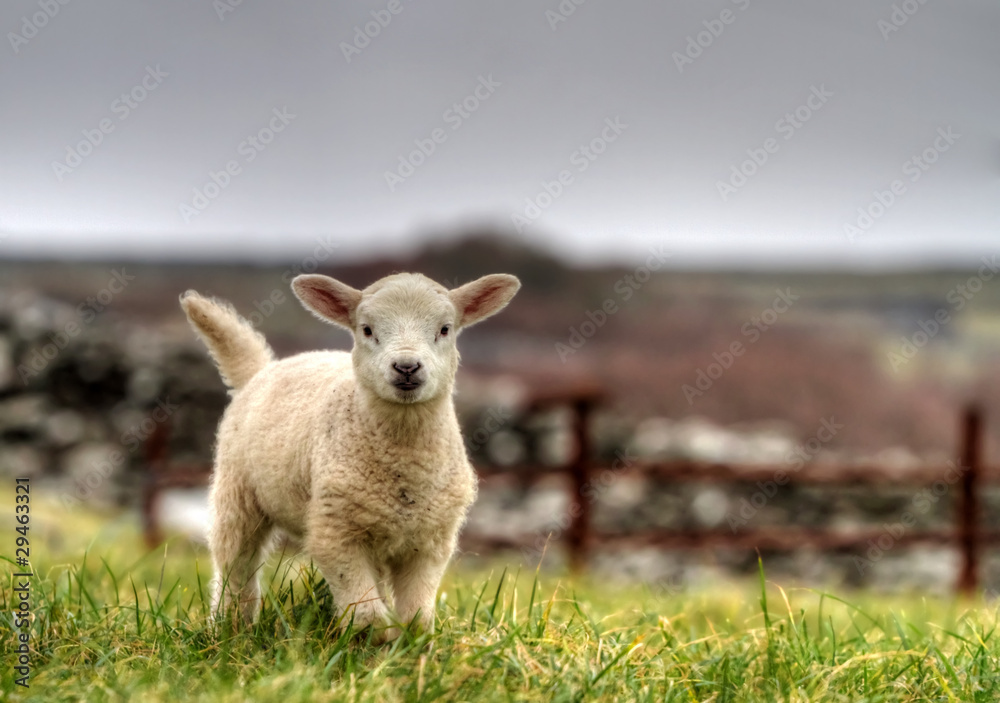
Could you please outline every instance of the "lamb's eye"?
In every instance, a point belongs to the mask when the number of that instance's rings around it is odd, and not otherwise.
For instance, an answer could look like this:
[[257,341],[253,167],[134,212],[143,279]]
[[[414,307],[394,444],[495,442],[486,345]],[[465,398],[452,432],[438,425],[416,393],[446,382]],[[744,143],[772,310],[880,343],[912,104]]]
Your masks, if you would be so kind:
[[371,327],[367,325],[363,325],[363,332],[366,337],[371,337],[373,333]]
[[450,326],[446,325],[441,328],[440,333],[441,336],[447,336],[450,330]]

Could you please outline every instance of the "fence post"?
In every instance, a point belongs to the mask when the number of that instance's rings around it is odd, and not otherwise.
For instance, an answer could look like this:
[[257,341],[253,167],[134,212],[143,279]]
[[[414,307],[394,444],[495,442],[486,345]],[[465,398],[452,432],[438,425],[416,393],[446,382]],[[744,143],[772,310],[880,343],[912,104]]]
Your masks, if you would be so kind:
[[590,400],[581,398],[572,403],[573,415],[573,431],[575,438],[575,454],[570,468],[572,491],[570,506],[571,525],[567,535],[569,544],[569,561],[571,572],[578,573],[582,571],[586,563],[586,554],[589,541],[591,503],[583,498],[584,489],[589,478],[590,446],[589,420],[592,408]]
[[156,426],[146,442],[145,449],[146,470],[143,476],[142,493],[142,517],[144,536],[147,547],[152,548],[161,543],[162,539],[156,514],[156,506],[160,485],[160,478],[163,473],[168,450],[169,430],[169,421],[164,421]]
[[962,442],[960,462],[962,473],[960,498],[956,505],[958,512],[958,541],[962,556],[962,564],[957,587],[959,593],[968,596],[974,595],[978,590],[978,561],[980,544],[979,513],[979,494],[981,475],[982,413],[978,406],[971,405],[964,410],[962,421]]

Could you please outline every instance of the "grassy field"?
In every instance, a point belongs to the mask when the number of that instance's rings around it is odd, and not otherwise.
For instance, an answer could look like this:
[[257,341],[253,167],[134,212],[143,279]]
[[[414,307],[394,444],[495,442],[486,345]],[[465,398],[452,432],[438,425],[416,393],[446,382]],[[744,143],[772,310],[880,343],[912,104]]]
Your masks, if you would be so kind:
[[1000,701],[996,608],[987,604],[827,593],[783,587],[767,580],[719,587],[709,592],[660,592],[639,586],[625,589],[531,572],[471,571],[459,560],[442,586],[436,634],[409,636],[381,648],[332,627],[332,605],[321,579],[303,561],[271,564],[263,613],[254,628],[235,634],[206,620],[207,554],[179,538],[150,553],[141,547],[132,519],[82,514],[67,515],[35,498],[32,504],[31,664],[30,689],[16,685],[13,572],[13,521],[4,521],[0,645],[4,654],[0,682],[3,701],[352,701],[451,700],[572,701],[593,700],[720,701]]

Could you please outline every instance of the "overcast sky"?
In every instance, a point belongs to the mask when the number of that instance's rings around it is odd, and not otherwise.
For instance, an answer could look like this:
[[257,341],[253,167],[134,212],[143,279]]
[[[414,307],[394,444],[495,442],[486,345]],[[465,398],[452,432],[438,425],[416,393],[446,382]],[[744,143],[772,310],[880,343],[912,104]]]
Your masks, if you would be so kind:
[[819,1],[703,0],[680,2],[517,0],[490,3],[390,0],[351,3],[182,0],[163,2],[124,0],[5,0],[0,7],[0,141],[0,254],[211,256],[217,258],[296,258],[327,237],[344,258],[386,253],[471,222],[491,222],[574,261],[629,260],[655,245],[673,253],[677,264],[819,265],[892,266],[971,260],[1000,251],[1000,5],[994,0]]

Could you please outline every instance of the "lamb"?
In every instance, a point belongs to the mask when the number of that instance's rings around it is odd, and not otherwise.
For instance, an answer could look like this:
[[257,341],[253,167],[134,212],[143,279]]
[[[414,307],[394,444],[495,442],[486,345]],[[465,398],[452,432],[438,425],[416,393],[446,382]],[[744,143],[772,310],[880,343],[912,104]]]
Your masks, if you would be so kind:
[[405,273],[390,275],[361,290],[316,273],[296,276],[291,287],[302,304],[321,320],[347,328],[354,337],[353,351],[312,351],[277,361],[264,337],[227,303],[186,291],[180,305],[213,358],[233,396],[218,429],[210,503],[212,517],[209,540],[214,569],[212,611],[218,615],[235,607],[248,623],[256,617],[260,602],[259,576],[272,532],[279,529],[301,544],[326,579],[340,614],[358,629],[371,628],[374,641],[391,641],[410,621],[433,632],[437,590],[478,486],[462,439],[452,398],[459,357],[455,339],[461,330],[502,310],[521,286],[516,276],[494,273],[449,291],[421,274]]

